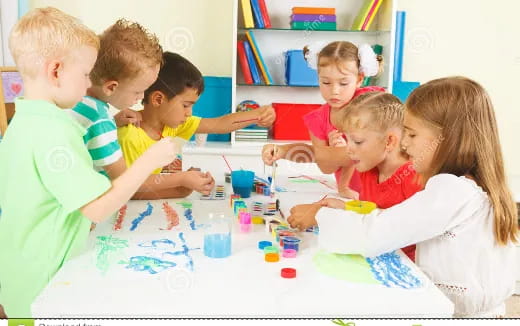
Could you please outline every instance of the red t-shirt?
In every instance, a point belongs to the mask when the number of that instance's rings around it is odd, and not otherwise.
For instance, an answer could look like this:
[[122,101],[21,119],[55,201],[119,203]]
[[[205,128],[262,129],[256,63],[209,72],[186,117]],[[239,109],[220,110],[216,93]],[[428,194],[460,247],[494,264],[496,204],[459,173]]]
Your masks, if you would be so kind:
[[[324,104],[323,106],[306,114],[303,118],[304,123],[311,133],[317,138],[328,142],[328,135],[332,130],[337,130],[332,124],[330,120],[330,105]],[[352,99],[366,92],[379,91],[384,92],[386,89],[376,86],[369,86],[356,89]],[[359,177],[358,172],[354,171],[350,181],[349,187],[353,190],[360,192],[361,190],[361,183]],[[335,173],[336,180],[339,185],[342,167],[341,169],[340,167]]]
[[[377,168],[364,172],[359,173],[361,181],[362,187],[360,195],[360,200],[375,202],[378,208],[386,209],[402,202],[413,195],[417,192],[422,190],[422,186],[417,183],[416,176],[416,172],[411,162],[407,162],[394,172],[392,176],[383,182],[379,184],[379,173]],[[413,261],[415,261],[415,245],[411,245],[401,249]]]

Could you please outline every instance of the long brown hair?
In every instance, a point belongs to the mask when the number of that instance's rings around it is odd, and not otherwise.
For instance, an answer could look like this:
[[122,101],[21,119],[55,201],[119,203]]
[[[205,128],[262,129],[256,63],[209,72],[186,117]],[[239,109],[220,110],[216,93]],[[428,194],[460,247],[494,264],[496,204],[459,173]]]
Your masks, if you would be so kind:
[[459,176],[470,176],[487,193],[494,211],[494,233],[496,241],[501,245],[506,245],[509,241],[518,242],[518,214],[516,206],[506,182],[504,164],[493,106],[487,93],[482,86],[474,81],[464,77],[450,77],[433,80],[415,89],[405,103],[406,112],[441,130],[441,141],[436,149],[430,170],[422,175],[424,180],[428,180],[431,176],[442,173],[447,173]]

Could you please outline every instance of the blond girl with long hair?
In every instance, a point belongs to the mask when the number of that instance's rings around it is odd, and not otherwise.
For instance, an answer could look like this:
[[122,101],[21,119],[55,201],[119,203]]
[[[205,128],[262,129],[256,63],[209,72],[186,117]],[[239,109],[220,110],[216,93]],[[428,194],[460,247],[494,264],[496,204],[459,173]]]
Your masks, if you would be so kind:
[[322,247],[332,252],[361,254],[365,256],[373,256],[417,243],[416,263],[455,305],[454,317],[496,317],[505,315],[504,300],[513,293],[518,266],[515,243],[518,239],[518,218],[516,206],[506,182],[502,155],[493,106],[487,93],[478,83],[463,77],[451,77],[431,81],[414,90],[405,104],[403,149],[408,153],[425,186],[424,190],[401,203],[386,210],[365,215],[333,208],[344,208],[344,202],[332,199],[308,205],[299,205],[293,208],[289,220],[291,226],[303,228],[318,223],[320,230],[319,242]]

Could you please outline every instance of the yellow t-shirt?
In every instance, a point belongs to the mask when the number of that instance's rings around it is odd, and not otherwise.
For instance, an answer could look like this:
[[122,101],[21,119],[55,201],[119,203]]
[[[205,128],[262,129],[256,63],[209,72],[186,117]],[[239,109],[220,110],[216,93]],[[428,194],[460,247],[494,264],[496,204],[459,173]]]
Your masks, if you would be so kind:
[[[127,166],[129,166],[151,146],[158,141],[149,137],[147,133],[142,129],[130,124],[124,127],[118,128],[118,138]],[[164,127],[162,134],[165,137],[169,136],[174,137],[178,137],[189,140],[196,131],[198,129],[201,119],[200,117],[191,116],[182,124],[175,128],[167,126]],[[163,169],[159,168],[153,171],[153,174],[159,174]]]

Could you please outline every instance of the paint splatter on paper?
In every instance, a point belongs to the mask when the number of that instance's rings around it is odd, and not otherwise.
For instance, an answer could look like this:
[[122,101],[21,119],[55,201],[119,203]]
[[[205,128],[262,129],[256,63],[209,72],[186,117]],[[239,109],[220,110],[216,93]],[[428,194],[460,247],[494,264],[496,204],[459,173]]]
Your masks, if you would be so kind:
[[147,203],[147,209],[139,214],[139,216],[132,221],[132,225],[130,229],[130,231],[134,231],[142,221],[144,218],[151,215],[153,211],[153,206],[149,203]]
[[128,240],[125,240],[113,237],[111,236],[98,236],[96,244],[97,256],[96,267],[105,274],[107,272],[110,266],[110,255],[119,250],[128,247]]
[[118,215],[113,229],[116,230],[116,231],[121,229],[122,228],[122,224],[126,215],[127,207],[127,205],[123,205],[118,212]]

